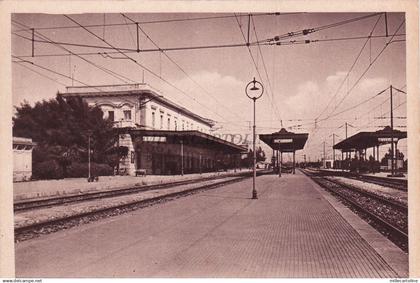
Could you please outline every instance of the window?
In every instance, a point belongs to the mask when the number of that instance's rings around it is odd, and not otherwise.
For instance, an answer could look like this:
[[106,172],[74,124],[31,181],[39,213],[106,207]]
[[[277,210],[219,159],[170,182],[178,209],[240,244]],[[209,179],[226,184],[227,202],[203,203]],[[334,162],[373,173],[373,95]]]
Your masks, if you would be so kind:
[[164,124],[163,119],[163,115],[160,115],[160,129],[163,129],[163,122]]
[[174,124],[175,131],[177,131],[177,121],[175,119]]
[[108,119],[111,121],[115,121],[114,111],[108,111]]
[[155,128],[155,112],[152,112],[152,128]]
[[134,164],[135,162],[135,152],[133,151],[131,151],[131,163]]
[[170,118],[168,118],[167,121],[167,129],[170,130]]
[[127,120],[131,120],[131,110],[125,110],[123,111],[124,115],[124,119]]

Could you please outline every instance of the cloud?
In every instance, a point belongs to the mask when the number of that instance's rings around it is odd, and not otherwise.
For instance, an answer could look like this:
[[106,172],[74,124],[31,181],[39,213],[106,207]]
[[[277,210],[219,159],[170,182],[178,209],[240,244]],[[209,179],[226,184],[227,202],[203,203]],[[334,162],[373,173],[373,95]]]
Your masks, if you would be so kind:
[[170,80],[176,87],[184,91],[186,94],[181,93],[168,86],[163,86],[162,90],[164,95],[171,99],[176,99],[183,106],[200,115],[216,120],[223,120],[223,118],[233,120],[237,120],[241,118],[245,119],[246,115],[241,115],[243,111],[241,109],[249,109],[249,102],[246,97],[244,91],[244,87],[246,83],[230,75],[223,75],[217,72],[205,71],[201,71],[177,80]]
[[347,73],[343,71],[339,71],[334,74],[327,77],[326,80],[327,84],[330,86],[336,85],[338,86],[343,81],[346,76]]
[[320,88],[318,84],[313,81],[306,81],[297,87],[296,95],[290,96],[292,97],[287,98],[286,103],[289,112],[287,116],[295,118],[310,117],[314,117],[321,95]]
[[358,88],[360,91],[367,92],[376,92],[386,88],[388,85],[389,84],[387,79],[380,77],[378,77],[374,78],[366,78],[360,81]]

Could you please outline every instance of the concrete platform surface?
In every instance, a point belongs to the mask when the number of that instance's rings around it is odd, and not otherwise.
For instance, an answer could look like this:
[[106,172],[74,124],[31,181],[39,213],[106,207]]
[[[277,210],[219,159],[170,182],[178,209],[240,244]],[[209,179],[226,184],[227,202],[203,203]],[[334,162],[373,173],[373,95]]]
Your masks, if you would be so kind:
[[[208,191],[99,221],[16,244],[16,277],[240,277],[311,277],[392,278],[408,275],[399,273],[377,252],[387,248],[387,239],[375,250],[370,242],[360,236],[353,226],[358,220],[353,219],[351,226],[325,197],[321,189],[306,176],[299,173],[295,175],[285,174],[282,178],[272,175],[257,177],[258,200],[250,200],[252,179]],[[371,232],[368,227],[362,227],[366,236]]]

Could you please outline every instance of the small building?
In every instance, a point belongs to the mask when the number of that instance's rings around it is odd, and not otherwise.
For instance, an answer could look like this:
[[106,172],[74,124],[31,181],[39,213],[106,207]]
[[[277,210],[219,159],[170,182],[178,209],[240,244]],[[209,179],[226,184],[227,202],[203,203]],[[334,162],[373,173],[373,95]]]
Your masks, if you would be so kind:
[[[394,154],[394,167],[390,159],[387,165],[381,166],[381,170],[391,170],[403,168],[403,160],[400,160],[395,156],[397,151],[399,140],[407,138],[407,132],[393,129],[387,126],[380,130],[372,132],[360,132],[346,139],[341,141],[333,146],[333,149],[337,149],[342,151],[342,160],[344,152],[345,153],[349,154],[349,160],[353,158],[360,160],[363,162],[369,162],[368,149],[372,148],[371,155],[374,162],[380,162],[381,160],[379,154],[379,147],[385,145],[393,144]],[[358,164],[359,168],[360,164]]]
[[[295,152],[304,148],[304,146],[308,138],[308,133],[296,133],[290,132],[283,128],[276,132],[269,134],[259,134],[260,141],[261,140],[273,149],[273,156],[275,156],[274,152],[277,151],[277,156],[273,160],[273,167],[277,167],[280,175],[281,175],[282,168],[283,164],[282,159],[282,155],[284,152],[289,153],[293,153],[293,159],[291,171],[295,175]],[[278,157],[280,152],[280,158]]]
[[32,142],[32,139],[19,137],[13,137],[13,180],[14,182],[31,180],[32,174],[32,150],[36,144]]
[[82,87],[67,87],[66,93],[58,93],[65,98],[82,97],[89,105],[101,107],[105,118],[112,120],[119,136],[119,145],[128,147],[128,156],[120,161],[119,168],[120,174],[135,175],[139,170],[146,171],[146,174],[180,174],[210,171],[233,168],[238,166],[242,152],[247,150],[243,147],[211,135],[214,122],[209,119],[202,117],[162,96],[158,91],[145,84],[129,84],[125,85],[109,85]]
[[332,160],[323,160],[322,162],[324,170],[325,169],[331,169],[335,168],[334,165],[334,161]]

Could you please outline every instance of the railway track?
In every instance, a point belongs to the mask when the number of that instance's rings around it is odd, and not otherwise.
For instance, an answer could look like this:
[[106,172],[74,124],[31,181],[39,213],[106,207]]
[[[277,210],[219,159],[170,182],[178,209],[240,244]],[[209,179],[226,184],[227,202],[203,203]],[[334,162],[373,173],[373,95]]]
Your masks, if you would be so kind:
[[349,176],[349,178],[358,180],[383,186],[393,188],[398,190],[407,191],[407,181],[405,180],[396,180],[392,179],[386,180],[383,178],[373,176],[363,175],[359,175],[355,176]]
[[315,173],[302,170],[304,174],[308,175],[312,179],[322,187],[336,195],[365,218],[373,226],[380,232],[386,236],[403,250],[407,251],[408,247],[408,209],[406,205],[402,203],[385,198],[384,197],[337,181],[325,178],[325,176],[315,174]]
[[70,203],[90,201],[91,200],[109,198],[126,195],[153,190],[170,188],[175,186],[184,185],[211,180],[221,179],[234,176],[247,176],[253,173],[249,172],[245,172],[242,174],[232,174],[221,176],[212,176],[199,179],[187,180],[159,184],[136,186],[125,188],[120,188],[111,190],[95,192],[87,192],[82,194],[42,198],[14,202],[14,211],[17,212],[61,205]]
[[408,185],[407,180],[386,178],[376,176],[368,175],[364,175],[346,172],[339,172],[341,171],[331,172],[321,171],[323,175],[328,176],[338,176],[356,180],[375,184],[382,186],[391,188],[403,191],[407,191],[407,189]]
[[[187,189],[160,195],[154,197],[138,200],[131,201],[121,204],[95,209],[66,216],[50,219],[43,221],[35,222],[15,228],[15,241],[21,241],[36,237],[42,234],[46,234],[80,225],[83,223],[88,223],[99,219],[124,213],[155,204],[186,196],[200,192],[216,188],[233,183],[238,182],[250,177],[248,173],[241,176],[218,178],[223,180],[212,182],[205,182],[212,178],[201,179],[200,182],[195,181],[198,185]],[[166,189],[170,187],[181,186],[187,184],[187,182],[174,182],[161,187],[155,186],[152,189],[149,185],[147,190],[155,190]],[[69,202],[56,202],[52,205],[43,204],[43,206],[33,206],[29,209],[35,209],[47,206],[51,206],[79,201],[70,198]],[[99,195],[89,196],[89,201],[93,201],[102,197]],[[137,193],[143,193],[147,188],[141,188],[144,190],[137,190]],[[105,195],[104,198],[110,198],[110,195]],[[203,182],[207,184],[199,185]],[[188,182],[189,185],[194,182]],[[133,195],[133,192],[128,193]]]

